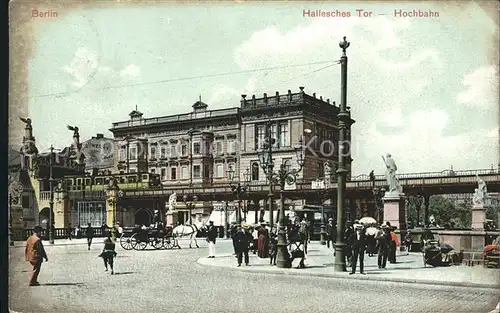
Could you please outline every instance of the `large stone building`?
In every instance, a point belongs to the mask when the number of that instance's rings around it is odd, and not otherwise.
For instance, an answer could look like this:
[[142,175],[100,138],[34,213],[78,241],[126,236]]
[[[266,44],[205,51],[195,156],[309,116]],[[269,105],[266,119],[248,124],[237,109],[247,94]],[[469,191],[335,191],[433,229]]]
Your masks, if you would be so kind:
[[[236,176],[242,179],[245,172],[249,172],[249,177],[253,184],[263,184],[267,180],[259,163],[258,152],[268,133],[274,138],[273,154],[275,169],[283,163],[292,168],[297,168],[295,148],[301,139],[307,147],[304,166],[297,179],[333,178],[337,163],[338,119],[339,107],[333,102],[309,95],[300,87],[300,92],[281,95],[277,92],[273,97],[265,94],[261,97],[242,95],[239,107],[225,109],[209,110],[207,105],[200,100],[193,104],[191,112],[183,114],[169,116],[146,118],[137,110],[131,111],[129,121],[115,122],[110,130],[115,136],[114,159],[114,173],[146,172],[160,174],[162,186],[199,186],[228,183],[228,171],[232,166]],[[191,213],[199,220],[210,213],[217,203],[203,203],[199,202]],[[174,222],[184,222],[188,218],[187,208]],[[350,161],[348,167],[348,178],[350,175]],[[182,202],[178,208],[183,211]],[[263,200],[259,205],[265,205]],[[146,207],[141,209],[152,210]]]

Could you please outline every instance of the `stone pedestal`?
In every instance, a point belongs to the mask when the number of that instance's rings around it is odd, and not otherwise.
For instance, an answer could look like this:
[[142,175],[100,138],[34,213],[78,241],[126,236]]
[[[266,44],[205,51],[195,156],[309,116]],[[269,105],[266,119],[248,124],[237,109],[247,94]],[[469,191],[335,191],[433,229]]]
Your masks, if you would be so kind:
[[[70,222],[69,210],[68,209],[69,205],[69,201],[66,199],[61,199],[63,200],[58,200],[54,201],[53,209],[54,213],[54,224],[55,228],[66,228]],[[75,224],[71,226],[75,227]]]
[[169,226],[173,226],[177,224],[178,220],[178,214],[179,212],[174,211],[170,210],[166,212],[166,225]]
[[477,205],[477,204],[473,206],[472,211],[472,223],[471,228],[474,230],[482,230],[484,229],[484,225],[486,214],[486,207],[483,205]]
[[384,206],[384,213],[383,217],[384,217],[383,223],[390,222],[391,226],[396,227],[400,230],[406,230],[406,216],[405,197],[404,193],[394,192],[396,193],[386,193],[383,198]]

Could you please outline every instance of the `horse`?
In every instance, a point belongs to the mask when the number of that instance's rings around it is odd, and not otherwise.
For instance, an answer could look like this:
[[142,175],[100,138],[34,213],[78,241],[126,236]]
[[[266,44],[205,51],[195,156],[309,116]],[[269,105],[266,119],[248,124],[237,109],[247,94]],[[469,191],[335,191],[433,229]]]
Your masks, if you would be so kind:
[[172,233],[172,234],[174,238],[174,246],[176,246],[180,249],[181,248],[178,242],[177,238],[180,238],[189,236],[190,241],[189,248],[192,248],[192,243],[194,242],[196,244],[196,248],[199,248],[196,237],[198,232],[205,227],[206,221],[199,226],[195,224],[191,225],[179,225],[173,228]]

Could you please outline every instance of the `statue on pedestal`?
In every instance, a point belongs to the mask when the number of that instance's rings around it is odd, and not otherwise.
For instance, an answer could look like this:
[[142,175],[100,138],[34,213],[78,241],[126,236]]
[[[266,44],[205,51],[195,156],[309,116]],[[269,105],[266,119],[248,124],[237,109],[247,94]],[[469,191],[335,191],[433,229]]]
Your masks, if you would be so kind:
[[473,196],[473,201],[474,205],[484,205],[487,194],[487,187],[485,182],[476,174],[476,175],[478,182],[478,188],[475,189],[475,192]]
[[169,211],[171,211],[175,210],[177,203],[176,204],[177,195],[178,194],[174,193],[169,197]]
[[402,192],[402,188],[396,176],[397,167],[395,162],[390,153],[388,153],[385,158],[382,155],[382,159],[383,159],[387,169],[386,170],[386,177],[387,183],[389,186],[389,193],[396,192],[400,193]]

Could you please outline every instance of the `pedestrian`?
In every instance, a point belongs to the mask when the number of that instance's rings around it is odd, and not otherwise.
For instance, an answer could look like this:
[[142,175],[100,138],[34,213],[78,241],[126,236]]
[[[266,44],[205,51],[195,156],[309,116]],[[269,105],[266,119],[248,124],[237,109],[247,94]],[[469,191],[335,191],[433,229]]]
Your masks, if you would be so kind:
[[267,229],[265,227],[263,223],[262,225],[258,232],[258,253],[257,253],[259,258],[268,258],[269,256],[269,233]]
[[78,240],[80,238],[80,234],[81,228],[80,224],[76,226],[75,231],[75,236]]
[[72,236],[73,230],[71,223],[69,223],[67,229],[67,238],[70,240],[72,240]]
[[213,224],[213,221],[209,221],[209,224],[207,232],[207,237],[206,239],[208,243],[209,253],[208,259],[209,258],[215,258],[215,246],[217,234],[217,230]]
[[334,224],[333,223],[333,218],[329,218],[328,221],[327,228],[326,226],[327,236],[327,248],[330,248],[330,242],[333,250],[334,248],[336,233],[336,228]]
[[390,263],[396,263],[396,251],[398,246],[399,248],[399,242],[397,236],[394,232],[394,228],[391,228],[390,235],[391,239],[389,247],[389,250],[388,259]]
[[411,231],[408,231],[404,239],[405,245],[407,252],[411,252],[412,248],[413,240],[413,238],[410,232]]
[[390,241],[390,233],[388,228],[386,225],[382,225],[376,236],[378,252],[378,268],[381,269],[386,268],[386,265],[388,256],[388,252]]
[[352,241],[351,239],[352,245],[352,270],[349,275],[355,274],[356,266],[359,259],[359,265],[360,273],[364,275],[364,257],[366,246],[366,229],[360,224],[355,224],[355,231],[352,235]]
[[88,250],[90,250],[92,242],[94,235],[94,230],[90,223],[88,223],[86,230],[86,236],[88,248]]
[[103,237],[106,237],[107,236],[108,228],[106,224],[107,223],[102,223],[101,228],[101,232]]
[[348,267],[352,267],[352,254],[353,250],[352,245],[352,238],[354,233],[354,229],[351,221],[347,221],[346,224],[346,229],[344,235],[345,246],[344,247],[344,251],[346,259],[346,263]]
[[106,238],[104,242],[104,246],[103,250],[99,256],[103,258],[104,262],[105,270],[107,273],[108,269],[108,263],[111,270],[111,275],[115,274],[114,273],[114,258],[115,258],[117,254],[115,250],[115,244],[111,239],[111,234],[108,233]]
[[237,256],[237,250],[235,236],[236,236],[238,232],[239,226],[235,225],[237,224],[232,224],[230,230],[230,235],[232,240],[233,252],[233,256],[234,254],[236,258]]
[[243,255],[244,257],[245,265],[248,266],[249,264],[249,257],[248,253],[249,249],[249,245],[251,241],[251,234],[250,234],[246,231],[245,231],[244,227],[238,227],[237,230],[236,235],[235,233],[234,238],[236,245],[238,267],[242,265],[241,264],[243,260]]
[[41,238],[42,227],[38,226],[35,226],[33,235],[28,238],[26,244],[25,253],[25,257],[26,261],[30,262],[33,268],[29,284],[31,286],[39,286],[38,278],[43,260],[44,258],[47,263],[48,261],[47,254],[45,252]]
[[269,246],[269,250],[270,264],[272,265],[276,265],[277,251],[277,238],[276,234],[272,233],[271,235],[270,233]]
[[258,231],[257,227],[254,227],[252,232],[253,242],[253,254],[255,254],[257,253],[258,243]]

